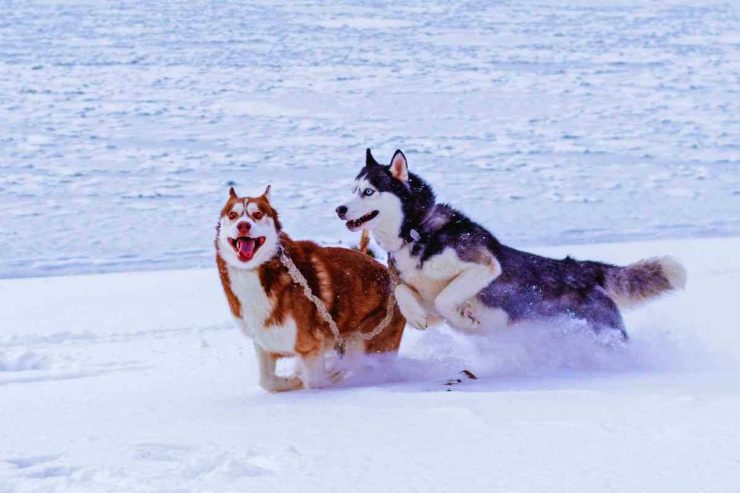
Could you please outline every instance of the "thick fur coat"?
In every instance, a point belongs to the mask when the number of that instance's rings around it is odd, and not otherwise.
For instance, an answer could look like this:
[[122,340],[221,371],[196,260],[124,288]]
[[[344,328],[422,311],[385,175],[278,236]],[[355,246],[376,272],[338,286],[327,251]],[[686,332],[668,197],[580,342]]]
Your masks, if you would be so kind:
[[596,330],[613,329],[627,337],[619,307],[638,304],[684,286],[686,277],[683,267],[674,259],[667,257],[647,259],[625,267],[598,262],[548,258],[521,251],[502,244],[490,231],[449,205],[437,203],[432,187],[417,175],[409,172],[406,157],[397,150],[388,166],[377,163],[368,148],[365,165],[357,176],[352,199],[336,210],[351,230],[368,229],[387,252],[403,283],[395,289],[399,304],[408,321],[417,328],[424,328],[442,319],[458,329],[500,328],[522,320],[566,316],[586,321]]
[[[267,193],[259,197],[239,197],[232,189],[221,214],[215,243],[218,271],[231,312],[246,335],[253,339],[260,366],[261,384],[265,389],[277,391],[326,386],[333,377],[325,367],[325,353],[333,348],[335,342],[333,334],[316,307],[305,295],[302,288],[290,275],[278,257],[280,247],[305,277],[313,293],[320,298],[336,323],[342,336],[352,340],[353,334],[371,332],[385,316],[391,291],[390,275],[386,267],[362,253],[344,248],[322,247],[310,241],[293,241],[282,229],[277,211],[271,205]],[[378,335],[368,341],[357,341],[349,350],[370,353],[392,353],[398,350],[406,321],[395,304],[391,306],[394,312],[390,325]],[[299,357],[300,373],[289,378],[275,375],[276,359],[289,356]]]

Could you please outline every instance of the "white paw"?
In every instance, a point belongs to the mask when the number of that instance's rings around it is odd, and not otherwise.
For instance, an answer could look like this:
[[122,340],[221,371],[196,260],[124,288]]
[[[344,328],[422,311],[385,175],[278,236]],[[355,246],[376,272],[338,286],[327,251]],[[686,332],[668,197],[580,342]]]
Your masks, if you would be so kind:
[[327,375],[318,379],[317,377],[307,378],[304,374],[303,379],[303,387],[306,389],[320,389],[329,387],[336,382],[331,379],[335,377],[332,375]]
[[269,379],[261,379],[259,385],[265,390],[271,392],[282,392],[296,390],[303,388],[303,382],[297,377],[276,377]]
[[426,312],[423,308],[417,306],[411,309],[406,312],[402,309],[400,310],[406,319],[408,324],[415,328],[419,330],[423,330],[427,329],[429,325]]
[[400,286],[396,290],[396,297],[399,308],[401,312],[406,319],[408,324],[417,329],[424,330],[430,325],[427,318],[427,312],[419,303],[411,292],[404,286]]
[[473,327],[478,327],[481,323],[477,313],[473,307],[472,303],[468,301],[460,307],[460,313],[463,318],[469,324]]
[[473,331],[479,328],[481,323],[478,315],[470,302],[465,302],[461,306],[437,304],[441,314],[447,322],[449,324],[458,330]]

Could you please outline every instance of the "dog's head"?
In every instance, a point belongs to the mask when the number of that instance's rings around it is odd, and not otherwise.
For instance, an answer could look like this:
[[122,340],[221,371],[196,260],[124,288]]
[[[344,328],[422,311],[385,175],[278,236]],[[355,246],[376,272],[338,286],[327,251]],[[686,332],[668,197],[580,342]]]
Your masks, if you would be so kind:
[[414,227],[434,204],[434,194],[428,184],[414,174],[409,172],[406,158],[402,151],[396,150],[389,165],[381,165],[373,157],[371,151],[367,148],[365,165],[355,179],[351,200],[336,208],[337,216],[346,222],[346,227],[352,231],[365,229],[391,237],[406,237],[410,229]]
[[229,197],[221,212],[217,230],[216,247],[221,257],[231,266],[244,269],[255,269],[275,255],[278,244],[281,227],[278,214],[271,205],[269,198],[270,186],[268,186],[263,194],[257,197],[239,197],[232,186],[229,191]]

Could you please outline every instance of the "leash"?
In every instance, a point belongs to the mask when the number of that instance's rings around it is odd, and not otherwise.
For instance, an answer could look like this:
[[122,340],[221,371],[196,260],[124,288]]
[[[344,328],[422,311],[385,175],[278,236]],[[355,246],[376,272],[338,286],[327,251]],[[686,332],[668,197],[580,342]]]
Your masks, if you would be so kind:
[[[334,349],[341,358],[346,352],[346,339],[342,336],[336,323],[327,309],[323,301],[313,293],[305,277],[285,251],[281,243],[278,247],[278,256],[279,260],[286,268],[293,281],[302,287],[305,297],[315,305],[321,316],[328,325],[335,339]],[[391,288],[387,304],[385,316],[380,322],[372,331],[365,333],[353,334],[349,339],[354,340],[369,341],[381,333],[391,322],[394,314],[395,302],[395,278],[389,272]]]

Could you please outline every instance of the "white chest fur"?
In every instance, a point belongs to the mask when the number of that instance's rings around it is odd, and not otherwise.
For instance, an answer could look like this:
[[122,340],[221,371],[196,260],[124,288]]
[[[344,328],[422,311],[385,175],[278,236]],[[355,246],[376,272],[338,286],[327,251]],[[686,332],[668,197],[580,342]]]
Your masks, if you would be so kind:
[[453,248],[447,248],[441,253],[430,258],[420,268],[419,257],[411,257],[411,244],[394,253],[394,258],[402,280],[406,284],[414,288],[419,294],[422,302],[429,308],[433,307],[434,301],[442,290],[447,286],[452,279],[465,269],[467,263],[460,260]]
[[229,276],[232,290],[239,300],[241,307],[241,316],[237,320],[244,334],[253,339],[255,343],[267,351],[279,353],[294,353],[297,334],[297,328],[295,322],[292,318],[285,319],[283,325],[272,325],[266,328],[265,323],[272,312],[274,307],[274,301],[267,296],[260,282],[258,273],[254,270],[238,269],[229,268]]
[[461,260],[453,248],[447,248],[437,255],[432,256],[420,266],[417,258],[410,256],[410,248],[406,247],[394,255],[402,281],[418,293],[418,300],[426,311],[428,316],[420,316],[413,303],[406,299],[406,305],[401,304],[404,299],[403,292],[397,294],[402,311],[413,325],[424,328],[430,321],[429,314],[439,315],[452,326],[462,330],[479,331],[480,327],[491,328],[507,327],[509,314],[502,310],[485,306],[476,296],[483,288],[493,281],[501,272],[500,264],[492,256],[489,264],[468,262]]

